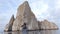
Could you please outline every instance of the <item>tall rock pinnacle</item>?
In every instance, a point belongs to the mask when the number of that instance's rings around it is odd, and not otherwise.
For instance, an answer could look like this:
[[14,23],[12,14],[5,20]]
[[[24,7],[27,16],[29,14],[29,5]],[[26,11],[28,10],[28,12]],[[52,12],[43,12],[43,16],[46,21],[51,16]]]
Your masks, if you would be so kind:
[[13,14],[9,22],[6,26],[4,31],[12,31],[12,26],[15,19]]
[[37,19],[36,20],[35,16],[31,10],[27,1],[24,2],[24,3],[20,5],[17,11],[16,20],[14,22],[12,29],[14,31],[18,30],[22,30],[22,27],[21,27],[25,22],[27,24],[27,28],[30,30],[32,30],[39,29]]

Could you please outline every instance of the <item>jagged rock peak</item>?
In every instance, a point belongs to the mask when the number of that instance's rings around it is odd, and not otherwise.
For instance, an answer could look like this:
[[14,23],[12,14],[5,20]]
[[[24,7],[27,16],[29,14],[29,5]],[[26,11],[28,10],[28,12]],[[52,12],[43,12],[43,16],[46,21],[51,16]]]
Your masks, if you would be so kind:
[[[17,11],[16,20],[14,22],[12,29],[13,31],[22,30],[22,27],[21,27],[23,24],[24,23],[28,24],[27,25],[27,27],[30,31],[31,30],[39,29],[37,20],[33,12],[32,12],[30,7],[27,1],[24,2],[24,3],[19,6]],[[15,27],[15,25],[16,25],[16,26]]]
[[12,31],[12,27],[14,20],[15,20],[14,15],[12,15],[10,20],[8,24],[6,26],[4,30],[5,31]]
[[28,1],[26,1],[22,4],[28,4]]
[[27,13],[28,13],[33,16],[34,15],[32,11],[31,13],[31,9],[28,2],[26,0],[24,3],[19,6],[17,10],[17,14],[16,17],[21,16],[19,15],[23,15]]

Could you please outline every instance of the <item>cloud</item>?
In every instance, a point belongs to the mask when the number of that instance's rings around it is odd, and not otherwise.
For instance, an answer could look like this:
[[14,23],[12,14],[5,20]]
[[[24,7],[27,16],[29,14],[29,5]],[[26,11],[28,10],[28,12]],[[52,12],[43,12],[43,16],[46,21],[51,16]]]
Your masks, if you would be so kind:
[[52,22],[54,22],[60,27],[59,23],[60,25],[60,14],[59,16],[60,12],[60,0],[38,0],[35,2],[31,2],[31,4],[30,5],[33,12],[36,16],[38,20],[42,20],[46,19]]
[[36,16],[39,21],[40,19],[39,18],[45,19],[43,18],[47,17],[47,13],[49,15],[48,11],[45,11],[48,9],[48,5],[42,1],[38,0],[40,1],[33,2],[30,4],[31,8],[31,9]]
[[49,7],[47,11],[49,11],[50,15],[54,17],[51,19],[53,21],[60,27],[59,23],[60,25],[60,14],[59,16],[60,12],[60,0],[53,0],[51,3],[51,1],[48,3]]

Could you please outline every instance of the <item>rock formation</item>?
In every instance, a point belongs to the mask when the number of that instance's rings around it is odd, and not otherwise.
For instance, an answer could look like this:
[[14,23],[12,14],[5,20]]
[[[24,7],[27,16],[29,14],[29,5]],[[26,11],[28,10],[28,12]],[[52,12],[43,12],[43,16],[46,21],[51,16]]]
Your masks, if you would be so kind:
[[9,22],[6,26],[4,31],[12,31],[12,26],[15,19],[14,20],[14,16],[13,14]]
[[17,12],[17,14],[15,20],[13,15],[8,25],[6,25],[5,31],[18,31],[22,30],[22,27],[21,27],[24,23],[28,24],[26,26],[28,30],[32,30],[43,29],[53,29],[58,28],[56,25],[45,20],[41,22],[38,22],[35,16],[31,10],[31,8],[29,6],[28,2],[26,1],[18,7]]
[[30,30],[32,30],[39,29],[38,24],[38,22],[36,18],[35,17],[35,16],[31,10],[27,1],[24,2],[24,3],[19,6],[17,13],[16,20],[15,20],[13,25],[12,28],[13,31],[22,30],[22,27],[20,27],[24,24],[22,23],[25,23],[27,24],[27,28]]
[[58,29],[57,25],[54,23],[47,21],[49,20],[45,20],[37,23],[39,23],[39,29],[51,29],[49,30],[54,29]]

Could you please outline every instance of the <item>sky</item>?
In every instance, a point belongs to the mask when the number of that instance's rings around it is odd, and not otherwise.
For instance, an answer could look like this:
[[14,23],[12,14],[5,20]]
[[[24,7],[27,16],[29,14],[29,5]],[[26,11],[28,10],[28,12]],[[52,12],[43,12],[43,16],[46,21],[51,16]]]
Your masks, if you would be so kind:
[[39,20],[40,21],[46,19],[49,21],[54,22],[56,24],[57,24],[58,27],[60,27],[59,23],[60,25],[60,0],[0,0],[0,29],[4,29],[5,25],[8,24],[10,19],[13,14],[14,14],[15,18],[16,16],[16,14],[18,6],[22,4],[24,1],[28,1],[31,8],[31,10],[35,15],[38,21]]

